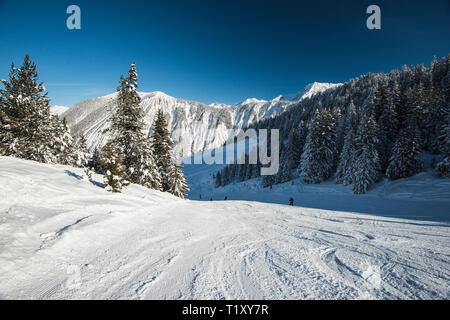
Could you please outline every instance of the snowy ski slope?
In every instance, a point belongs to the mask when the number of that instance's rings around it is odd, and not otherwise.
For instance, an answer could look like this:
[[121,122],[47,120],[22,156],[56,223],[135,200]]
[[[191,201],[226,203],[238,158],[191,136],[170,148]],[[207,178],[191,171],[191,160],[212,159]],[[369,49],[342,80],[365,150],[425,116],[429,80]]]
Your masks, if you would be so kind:
[[[450,269],[450,231],[448,222],[401,219],[365,214],[246,201],[204,201],[182,200],[163,193],[132,185],[121,194],[112,194],[83,178],[83,170],[60,165],[50,165],[0,156],[0,299],[267,299],[449,299]],[[101,177],[97,175],[94,180],[101,181]]]

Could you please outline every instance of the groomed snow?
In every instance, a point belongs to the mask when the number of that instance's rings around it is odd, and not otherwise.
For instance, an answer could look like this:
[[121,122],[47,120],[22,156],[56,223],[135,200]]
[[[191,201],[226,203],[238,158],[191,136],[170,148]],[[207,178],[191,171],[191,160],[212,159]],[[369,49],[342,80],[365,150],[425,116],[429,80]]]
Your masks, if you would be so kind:
[[[59,165],[49,165],[0,156],[0,298],[9,299],[252,299],[449,299],[450,267],[449,223],[400,219],[363,214],[244,201],[204,201],[181,200],[166,194],[131,185],[121,194],[112,194],[83,178],[83,170]],[[94,180],[101,181],[101,177],[97,175]]]

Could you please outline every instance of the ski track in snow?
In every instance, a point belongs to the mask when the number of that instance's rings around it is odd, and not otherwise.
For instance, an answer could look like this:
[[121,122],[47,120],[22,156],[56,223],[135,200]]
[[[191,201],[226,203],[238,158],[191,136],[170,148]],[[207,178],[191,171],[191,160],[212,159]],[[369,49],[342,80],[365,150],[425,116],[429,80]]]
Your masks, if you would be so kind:
[[5,299],[449,299],[450,270],[450,231],[447,223],[401,219],[362,214],[243,201],[197,201],[177,199],[169,195],[132,185],[121,194],[111,194],[86,180],[77,179],[66,172],[83,175],[82,170],[59,165],[48,165],[0,156],[0,296]]

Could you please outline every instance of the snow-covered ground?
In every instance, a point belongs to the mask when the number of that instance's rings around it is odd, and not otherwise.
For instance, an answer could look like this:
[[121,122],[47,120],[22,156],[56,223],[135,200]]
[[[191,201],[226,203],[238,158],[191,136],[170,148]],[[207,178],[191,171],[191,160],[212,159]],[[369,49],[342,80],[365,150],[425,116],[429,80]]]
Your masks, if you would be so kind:
[[[450,269],[450,229],[447,221],[409,220],[358,213],[276,204],[248,201],[204,201],[182,200],[163,193],[132,185],[120,194],[112,194],[83,178],[83,170],[59,165],[49,165],[0,156],[0,298],[69,299],[277,299],[449,299]],[[449,211],[448,200],[439,199],[436,206]],[[386,200],[387,196],[374,197],[374,206]],[[393,183],[385,192],[399,194]],[[333,196],[339,197],[330,191],[323,199]],[[101,181],[101,176],[95,176],[95,181]]]
[[282,204],[288,204],[290,198],[294,197],[294,205],[310,208],[370,214],[398,218],[416,219],[421,220],[450,222],[450,179],[437,178],[431,170],[419,174],[410,178],[393,181],[384,180],[376,184],[366,195],[355,195],[352,190],[352,186],[345,186],[337,184],[333,181],[329,181],[316,185],[302,183],[298,178],[280,185],[273,185],[272,189],[262,187],[261,178],[254,179],[239,183],[235,182],[224,187],[215,188],[213,176],[223,165],[193,165],[187,164],[184,168],[187,179],[190,186],[189,198],[193,200],[210,200],[223,201],[226,196],[228,200],[243,200]]

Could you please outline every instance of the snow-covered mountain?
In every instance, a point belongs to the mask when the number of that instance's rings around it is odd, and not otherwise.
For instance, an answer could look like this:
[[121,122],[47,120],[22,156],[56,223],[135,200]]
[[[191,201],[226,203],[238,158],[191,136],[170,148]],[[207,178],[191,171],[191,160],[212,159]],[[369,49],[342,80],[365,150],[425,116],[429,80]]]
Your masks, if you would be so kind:
[[[216,103],[209,105],[198,102],[179,99],[169,96],[162,92],[140,93],[142,104],[146,114],[145,119],[146,129],[149,133],[156,113],[161,108],[164,112],[172,131],[181,130],[181,138],[174,137],[175,144],[174,149],[177,155],[184,156],[220,146],[228,139],[227,129],[234,129],[245,128],[253,123],[281,113],[288,109],[299,101],[330,88],[337,86],[339,84],[328,84],[312,83],[296,94],[288,96],[281,96],[269,101],[251,98],[233,106]],[[80,102],[59,116],[65,117],[73,135],[84,135],[90,150],[105,144],[109,136],[104,132],[109,126],[111,117],[116,106],[117,92],[109,95]]]
[[55,115],[60,115],[65,112],[70,108],[66,106],[51,106],[50,108],[50,112]]
[[300,91],[294,94],[286,95],[281,95],[274,99],[275,100],[299,101],[303,100],[304,99],[309,98],[318,93],[322,92],[331,88],[334,88],[339,86],[342,84],[324,83],[315,82],[308,85]]

